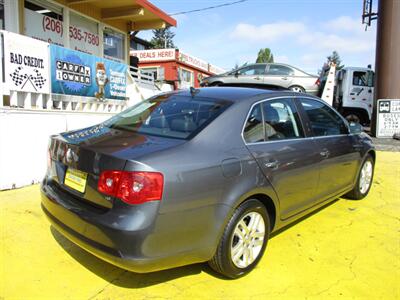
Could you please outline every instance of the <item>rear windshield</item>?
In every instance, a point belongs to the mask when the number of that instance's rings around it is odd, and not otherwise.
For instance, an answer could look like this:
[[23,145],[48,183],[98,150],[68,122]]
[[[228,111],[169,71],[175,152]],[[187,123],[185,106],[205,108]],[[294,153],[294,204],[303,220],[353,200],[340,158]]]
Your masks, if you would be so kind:
[[161,95],[142,102],[118,114],[104,123],[107,127],[135,132],[144,134],[181,139],[189,139],[199,132],[226,109],[231,103],[230,101],[218,100],[207,98],[170,95]]

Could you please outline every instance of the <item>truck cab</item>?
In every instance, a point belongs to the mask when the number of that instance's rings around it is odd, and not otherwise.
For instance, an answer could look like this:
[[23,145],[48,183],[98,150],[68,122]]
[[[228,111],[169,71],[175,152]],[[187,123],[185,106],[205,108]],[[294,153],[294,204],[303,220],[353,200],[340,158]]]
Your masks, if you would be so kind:
[[336,82],[334,92],[334,100],[333,105],[344,117],[350,121],[357,122],[363,125],[369,125],[372,115],[374,88],[374,72],[370,68],[354,67],[345,67],[337,72],[336,77]]

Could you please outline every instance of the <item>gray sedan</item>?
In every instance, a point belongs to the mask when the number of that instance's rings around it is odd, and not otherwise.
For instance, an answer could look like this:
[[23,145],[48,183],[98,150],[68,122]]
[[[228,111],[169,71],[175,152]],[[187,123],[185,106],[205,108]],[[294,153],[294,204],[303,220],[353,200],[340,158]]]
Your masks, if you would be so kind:
[[370,138],[347,124],[337,112],[315,97],[299,93],[240,88],[206,88],[196,90],[173,92],[156,96],[129,109],[96,126],[52,136],[49,144],[47,173],[41,185],[42,207],[54,228],[76,244],[102,259],[125,269],[137,272],[147,272],[207,261],[214,270],[230,278],[242,276],[254,268],[263,256],[270,234],[343,195],[353,199],[361,199],[367,195],[372,183],[375,159],[375,152]]
[[308,94],[317,95],[319,88],[319,79],[317,75],[311,75],[299,69],[289,65],[276,63],[266,64],[255,64],[247,65],[241,68],[219,75],[204,78],[201,83],[201,86],[226,86],[259,87],[268,87],[266,88],[277,87],[287,89],[297,92],[308,93]]

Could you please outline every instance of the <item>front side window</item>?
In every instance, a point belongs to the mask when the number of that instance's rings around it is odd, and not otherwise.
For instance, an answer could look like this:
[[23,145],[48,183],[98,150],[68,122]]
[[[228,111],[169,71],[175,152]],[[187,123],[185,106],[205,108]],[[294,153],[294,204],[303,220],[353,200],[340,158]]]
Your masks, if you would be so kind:
[[295,107],[291,101],[287,99],[281,99],[277,100],[267,101],[263,103],[263,108],[265,128],[266,140],[277,140],[299,138],[304,136],[303,133],[298,113]]
[[261,104],[257,104],[252,110],[246,122],[245,128],[244,129],[243,136],[246,142],[249,143],[263,142],[265,139],[264,128],[263,124],[262,109]]
[[359,71],[355,71],[353,74],[353,85],[358,86],[368,86],[368,79],[367,72]]
[[261,75],[265,74],[265,65],[251,65],[238,70],[237,71],[238,74],[241,75]]
[[144,134],[181,139],[189,139],[200,131],[232,104],[229,101],[215,100],[207,98],[196,100],[191,97],[178,96],[174,95],[161,95],[140,103],[130,108],[108,120],[103,123],[107,127]]
[[312,130],[315,136],[328,136],[333,135],[348,134],[348,128],[343,120],[332,108],[325,104],[319,101],[308,99],[300,99],[300,101],[310,122]]
[[269,67],[267,74],[269,75],[286,76],[290,76],[294,75],[294,70],[286,66],[280,65],[271,64]]

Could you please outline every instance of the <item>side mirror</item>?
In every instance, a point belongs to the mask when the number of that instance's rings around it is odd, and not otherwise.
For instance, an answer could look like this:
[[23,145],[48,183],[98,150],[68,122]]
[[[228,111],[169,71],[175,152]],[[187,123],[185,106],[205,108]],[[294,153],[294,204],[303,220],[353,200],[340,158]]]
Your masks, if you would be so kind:
[[238,77],[240,74],[237,70],[234,74],[235,77]]
[[363,126],[362,128],[361,124],[355,122],[351,122],[349,123],[350,133],[353,134],[358,134],[362,132],[363,132]]

